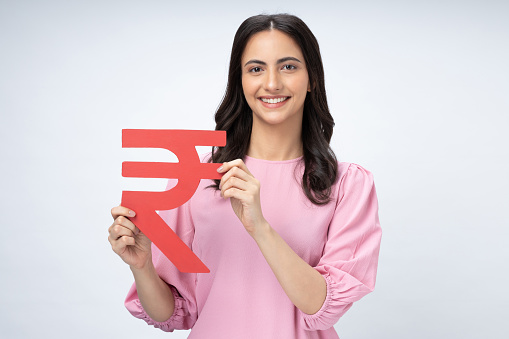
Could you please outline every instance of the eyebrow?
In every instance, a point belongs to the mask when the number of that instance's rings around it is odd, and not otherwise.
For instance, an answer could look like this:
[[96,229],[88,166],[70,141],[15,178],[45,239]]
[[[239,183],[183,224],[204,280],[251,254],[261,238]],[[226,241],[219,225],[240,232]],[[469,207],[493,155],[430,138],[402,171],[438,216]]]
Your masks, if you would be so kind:
[[[295,61],[301,63],[302,63],[300,60],[294,57],[283,57],[285,58],[278,59],[276,63],[277,64],[278,64],[289,61]],[[267,65],[267,63],[263,61],[255,59],[252,59],[245,63],[244,67],[248,65],[249,64],[256,64]]]

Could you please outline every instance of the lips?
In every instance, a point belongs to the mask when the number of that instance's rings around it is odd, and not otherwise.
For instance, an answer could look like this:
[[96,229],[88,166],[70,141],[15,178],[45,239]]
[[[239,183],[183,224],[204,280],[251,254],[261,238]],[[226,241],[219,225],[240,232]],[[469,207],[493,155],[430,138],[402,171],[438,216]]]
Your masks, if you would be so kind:
[[271,98],[261,97],[259,98],[262,102],[270,104],[275,104],[280,103],[284,101],[285,101],[291,97],[283,97]]

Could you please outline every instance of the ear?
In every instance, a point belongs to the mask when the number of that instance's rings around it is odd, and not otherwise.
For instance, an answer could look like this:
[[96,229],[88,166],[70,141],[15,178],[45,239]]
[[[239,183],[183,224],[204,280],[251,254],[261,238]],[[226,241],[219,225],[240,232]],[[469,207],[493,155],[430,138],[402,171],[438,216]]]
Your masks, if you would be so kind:
[[311,87],[310,82],[308,82],[307,91],[307,92],[311,92]]

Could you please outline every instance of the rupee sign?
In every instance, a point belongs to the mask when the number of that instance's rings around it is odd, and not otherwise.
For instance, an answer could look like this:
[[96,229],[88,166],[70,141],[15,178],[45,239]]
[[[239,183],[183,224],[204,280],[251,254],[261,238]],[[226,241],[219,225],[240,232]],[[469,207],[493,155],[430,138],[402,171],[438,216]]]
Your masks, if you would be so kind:
[[171,189],[163,192],[123,191],[121,205],[136,211],[136,216],[130,219],[168,258],[181,272],[198,273],[208,273],[209,269],[205,265],[161,218],[155,211],[173,209],[187,202],[195,192],[201,179],[220,179],[222,175],[217,172],[217,168],[222,164],[210,163],[201,163],[195,146],[226,146],[226,131],[174,130],[122,129],[122,148],[159,148],[166,149],[174,153],[178,157],[179,163],[147,162],[122,162],[122,177],[151,178],[174,178],[179,179],[177,185]]

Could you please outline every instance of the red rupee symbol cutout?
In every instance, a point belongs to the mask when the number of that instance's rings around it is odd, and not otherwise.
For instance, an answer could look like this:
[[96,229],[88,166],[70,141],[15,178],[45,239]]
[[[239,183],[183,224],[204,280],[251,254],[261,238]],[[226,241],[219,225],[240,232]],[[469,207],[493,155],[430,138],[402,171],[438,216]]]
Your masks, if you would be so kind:
[[226,131],[182,130],[122,129],[122,148],[160,148],[169,150],[177,156],[179,162],[175,163],[153,162],[122,162],[122,177],[151,178],[174,178],[178,179],[177,185],[169,190],[161,192],[131,191],[123,191],[121,205],[136,211],[136,216],[130,219],[162,252],[181,272],[196,273],[206,273],[211,272],[205,265],[163,220],[155,211],[174,209],[188,201],[196,191],[201,179],[220,179],[222,175],[216,171],[221,164],[213,163],[201,163],[195,146],[226,146]]

